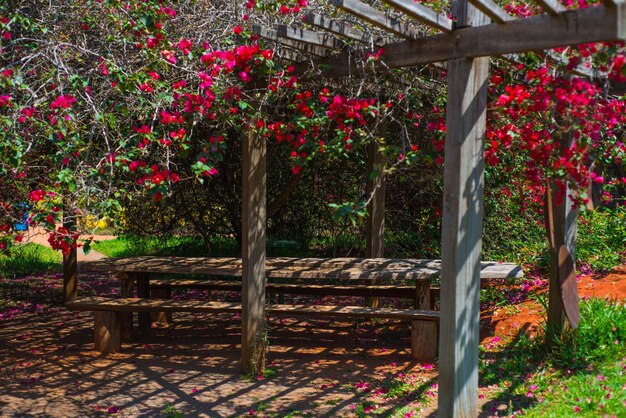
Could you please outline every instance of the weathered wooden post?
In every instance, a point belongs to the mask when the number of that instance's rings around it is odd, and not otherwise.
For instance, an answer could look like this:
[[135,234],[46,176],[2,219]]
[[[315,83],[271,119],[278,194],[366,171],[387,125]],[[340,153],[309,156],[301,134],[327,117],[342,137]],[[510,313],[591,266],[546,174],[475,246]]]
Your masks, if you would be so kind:
[[[385,182],[384,169],[385,161],[384,156],[380,151],[378,143],[374,142],[369,145],[367,150],[368,154],[368,163],[367,167],[369,175],[366,188],[367,196],[372,195],[367,207],[368,214],[366,220],[366,258],[384,258],[385,211]],[[386,134],[386,123],[383,119],[379,125],[377,131],[378,136],[384,137]],[[374,307],[380,307],[381,303],[380,298],[367,298],[367,305]],[[374,177],[370,177],[372,173],[376,173]]]
[[[550,276],[548,298],[547,337],[546,341],[548,348],[552,349],[556,341],[561,337],[565,324],[566,312],[572,326],[577,327],[580,314],[578,305],[579,301],[574,274],[572,284],[571,272],[575,271],[575,250],[576,226],[578,211],[573,202],[569,197],[572,191],[566,182],[564,186],[564,190],[558,191],[556,181],[552,180],[547,184],[546,191],[544,212],[547,233],[550,246]],[[572,135],[565,135],[559,139],[561,151],[571,147],[573,140]],[[561,261],[560,253],[561,247],[564,247],[567,252]],[[563,304],[567,300],[567,307]]]
[[368,151],[368,173],[376,172],[376,177],[368,179],[367,186],[367,195],[374,193],[367,207],[368,213],[366,220],[366,258],[380,258],[384,257],[385,208],[385,183],[383,169],[384,171],[384,157],[379,151],[378,144],[369,144]]
[[[478,381],[480,264],[482,239],[484,172],[484,138],[486,127],[486,114],[489,62],[489,57],[476,58],[459,58],[448,61],[448,83],[446,119],[447,127],[445,151],[442,242],[442,268],[439,361],[440,369],[438,411],[440,417],[472,417],[477,415]],[[456,27],[475,26],[487,23],[487,18],[465,0],[457,0],[452,3],[452,13],[457,18]]]
[[243,373],[258,373],[264,368],[266,343],[265,307],[266,212],[266,143],[263,136],[256,133],[252,122],[243,141],[242,148],[242,259],[243,266],[242,287],[242,330],[241,365]]
[[[69,253],[63,255],[63,298],[64,302],[72,301],[77,298],[77,248],[75,246],[71,248]],[[64,203],[63,218],[63,226],[69,233],[75,229],[75,218],[72,213],[72,207],[68,199],[65,199]]]

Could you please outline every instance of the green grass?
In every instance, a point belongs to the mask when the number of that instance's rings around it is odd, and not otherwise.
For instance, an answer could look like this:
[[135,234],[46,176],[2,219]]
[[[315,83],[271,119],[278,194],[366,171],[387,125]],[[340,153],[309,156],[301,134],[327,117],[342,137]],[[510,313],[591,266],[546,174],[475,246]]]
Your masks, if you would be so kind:
[[49,248],[35,243],[29,243],[12,247],[10,255],[0,255],[0,278],[13,278],[38,273],[50,271],[60,271],[62,258],[60,253]]
[[490,352],[481,352],[480,385],[497,387],[493,397],[501,404],[510,404],[508,415],[522,408],[524,416],[543,417],[582,416],[624,416],[624,405],[626,394],[624,390],[626,365],[626,306],[599,299],[590,299],[581,303],[581,321],[578,330],[568,329],[550,354],[546,351],[542,335],[531,340],[523,331],[507,345]]
[[211,240],[209,249],[206,247],[203,240],[199,237],[189,236],[139,237],[127,236],[122,236],[115,239],[97,242],[92,245],[93,249],[110,257],[128,257],[144,255],[173,256],[237,256],[237,250],[235,240],[229,238],[217,237]]
[[[228,237],[216,236],[211,239],[208,248],[200,237],[190,236],[139,237],[127,236],[121,236],[116,239],[96,242],[92,245],[93,249],[110,257],[128,257],[144,255],[167,256],[181,256],[198,257],[202,256],[225,257],[236,257],[239,253],[239,249],[235,239]],[[294,241],[280,240],[268,240],[267,245],[268,255],[276,257],[283,256],[303,257],[310,255],[300,244]]]

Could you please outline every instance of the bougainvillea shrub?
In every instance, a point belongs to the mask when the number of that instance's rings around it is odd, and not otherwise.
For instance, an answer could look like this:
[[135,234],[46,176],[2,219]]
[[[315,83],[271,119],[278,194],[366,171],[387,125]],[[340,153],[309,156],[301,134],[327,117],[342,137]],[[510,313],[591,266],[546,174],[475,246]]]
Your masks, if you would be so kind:
[[[327,2],[288,1],[206,2],[145,0],[141,1],[104,0],[55,2],[24,0],[0,4],[1,63],[0,94],[0,249],[5,251],[23,238],[14,226],[29,212],[29,222],[48,229],[52,246],[64,252],[77,245],[78,235],[106,218],[119,219],[122,203],[144,195],[157,202],[171,198],[174,189],[214,182],[222,173],[227,152],[238,148],[230,146],[253,132],[273,143],[289,176],[298,176],[321,160],[340,165],[347,159],[364,158],[366,146],[375,141],[387,160],[386,171],[390,174],[424,167],[440,175],[445,131],[445,72],[430,67],[389,71],[374,70],[374,62],[386,60],[384,46],[363,56],[358,78],[322,81],[312,72],[298,73],[291,50],[256,36],[252,25],[271,27],[278,22],[306,27],[302,20],[305,11],[330,12]],[[561,69],[539,54],[527,54],[514,64],[497,61],[491,79],[486,161],[500,179],[510,179],[510,185],[498,184],[503,194],[515,192],[540,201],[547,179],[555,178],[560,189],[567,181],[577,192],[570,197],[583,204],[590,183],[602,184],[610,201],[610,188],[626,182],[626,178],[609,178],[605,168],[623,164],[625,149],[623,141],[624,101],[607,96],[600,81],[564,76],[564,71],[580,65],[596,68],[614,82],[624,82],[624,44],[594,44],[556,50],[568,63]],[[362,214],[367,195],[358,202],[331,202],[340,214]],[[510,2],[506,10],[521,17],[539,12],[522,2]],[[438,10],[447,12],[446,2],[426,2]],[[76,222],[69,227],[59,227],[62,217]],[[567,7],[592,7],[591,2],[580,1]],[[572,140],[566,147],[560,145],[566,137]]]

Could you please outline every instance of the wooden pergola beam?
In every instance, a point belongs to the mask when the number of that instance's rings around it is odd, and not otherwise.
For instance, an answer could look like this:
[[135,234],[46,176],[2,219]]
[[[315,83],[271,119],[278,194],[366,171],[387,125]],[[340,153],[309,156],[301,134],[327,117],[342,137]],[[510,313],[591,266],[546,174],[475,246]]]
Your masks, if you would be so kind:
[[327,17],[314,13],[309,13],[303,16],[303,22],[335,34],[341,36],[358,41],[359,42],[371,44],[382,44],[386,43],[383,39],[376,39],[372,36],[346,23],[341,23]]
[[543,10],[548,13],[552,15],[557,15],[562,12],[566,10],[564,6],[557,0],[538,0],[536,1]]
[[[592,68],[588,68],[582,65],[578,65],[567,72],[575,75],[584,77],[593,78],[606,78],[607,75],[608,74]],[[568,64],[568,59],[561,56],[553,51],[547,51],[546,55],[548,59],[560,64]]]
[[428,7],[410,0],[383,0],[383,2],[417,20],[427,25],[445,32],[450,32],[453,28],[453,21],[443,14],[436,12]]
[[294,41],[321,47],[339,50],[344,48],[347,44],[326,33],[321,33],[301,28],[297,28],[284,25],[281,25],[277,27],[276,33],[278,37]]
[[508,13],[492,0],[470,0],[469,2],[486,15],[491,18],[491,20],[497,23],[502,23],[510,21],[516,19],[508,14]]
[[[563,12],[556,16],[540,15],[515,20],[502,24],[495,23],[487,25],[457,29],[448,34],[440,34],[424,37],[414,41],[403,41],[385,45],[382,59],[386,67],[394,68],[415,66],[465,57],[478,57],[535,51],[585,43],[626,39],[626,4],[621,4],[616,7],[599,6]],[[344,52],[315,63],[322,71],[322,76],[333,77],[349,75],[357,63],[355,57],[348,53]],[[301,67],[298,71],[303,72],[309,67]]]
[[281,44],[285,46],[293,48],[303,53],[307,53],[319,57],[327,57],[331,52],[331,50],[327,48],[279,37],[277,31],[257,25],[253,25],[252,28],[253,33],[261,37]]
[[383,12],[369,5],[358,0],[333,0],[333,4],[337,7],[378,27],[406,39],[415,39],[420,38],[423,34],[406,22],[389,16]]

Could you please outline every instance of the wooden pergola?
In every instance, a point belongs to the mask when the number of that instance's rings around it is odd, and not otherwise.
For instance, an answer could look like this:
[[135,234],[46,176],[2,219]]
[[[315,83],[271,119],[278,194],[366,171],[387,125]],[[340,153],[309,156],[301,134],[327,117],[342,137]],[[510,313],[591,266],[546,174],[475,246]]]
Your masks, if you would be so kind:
[[[556,0],[537,0],[538,4],[545,13],[517,20],[491,0],[451,0],[451,11],[454,20],[412,0],[382,0],[391,8],[405,16],[406,20],[391,17],[385,12],[359,0],[333,0],[333,5],[360,20],[362,28],[373,26],[403,40],[393,42],[373,36],[351,25],[316,14],[307,14],[305,22],[319,30],[282,26],[275,28],[254,27],[254,31],[261,36],[279,43],[291,51],[288,58],[301,62],[296,65],[299,75],[314,68],[319,76],[328,78],[362,76],[362,61],[382,47],[382,59],[373,65],[382,69],[446,63],[447,67],[447,94],[442,243],[441,313],[439,343],[439,417],[476,416],[478,395],[479,301],[484,175],[484,138],[486,127],[487,92],[490,56],[516,61],[516,54],[578,44],[626,39],[626,5],[624,0],[603,0],[603,4],[583,9],[567,10]],[[242,371],[248,372],[261,344],[259,340],[265,331],[266,151],[265,138],[250,132],[243,144],[243,212]],[[570,204],[553,205],[551,221],[553,251],[565,246],[573,258],[574,247],[575,215]],[[371,201],[368,225],[367,257],[382,257],[382,234],[384,227],[384,192]],[[551,281],[549,323],[558,328],[563,326],[565,318],[558,288],[558,253],[553,253],[553,273]],[[580,66],[571,71],[588,78],[602,75]],[[439,33],[426,35],[415,28],[414,23],[426,25]],[[560,62],[560,56],[547,52],[545,58]],[[374,149],[371,165],[380,164]]]
[[[402,40],[394,41],[374,36],[349,24],[315,14],[306,15],[305,23],[319,30],[282,26],[275,28],[253,27],[256,34],[285,46],[284,57],[297,62],[296,71],[301,74],[313,69],[323,78],[362,77],[366,68],[389,69],[430,64],[448,69],[442,237],[441,302],[439,345],[439,417],[471,417],[477,414],[478,386],[479,308],[481,245],[483,215],[484,153],[489,63],[492,56],[517,62],[516,54],[578,44],[626,39],[626,0],[603,0],[601,5],[583,9],[565,10],[558,0],[536,0],[545,13],[525,18],[515,19],[492,0],[451,0],[452,19],[412,0],[382,0],[406,18],[400,19],[359,0],[332,0],[333,5],[359,20],[361,27],[374,27]],[[242,179],[242,372],[249,372],[264,346],[265,320],[266,242],[266,140],[252,131],[243,140]],[[552,270],[550,283],[548,323],[555,332],[562,328],[566,320],[558,281],[571,271],[563,271],[563,258],[574,258],[576,214],[569,201],[550,205],[547,221],[552,249]],[[368,184],[368,190],[378,189],[368,208],[366,257],[383,257],[384,209],[384,179],[380,176]],[[76,249],[64,258],[64,300],[74,300],[77,294]],[[381,174],[383,161],[376,148],[371,147],[369,166]],[[581,66],[569,70],[576,75],[594,78],[607,76]],[[382,47],[382,59],[367,66],[361,65],[368,55],[377,52]],[[427,35],[417,30],[414,23],[425,25],[439,33]],[[560,63],[564,58],[546,51],[545,58]],[[617,86],[617,93],[626,91],[623,84]]]

